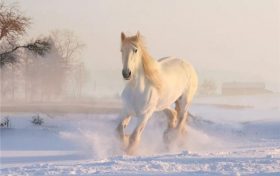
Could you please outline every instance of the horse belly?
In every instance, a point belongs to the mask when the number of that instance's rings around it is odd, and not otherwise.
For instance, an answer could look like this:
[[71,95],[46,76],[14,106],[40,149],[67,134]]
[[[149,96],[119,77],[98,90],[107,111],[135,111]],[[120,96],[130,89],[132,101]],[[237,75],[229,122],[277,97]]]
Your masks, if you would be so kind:
[[183,84],[184,77],[179,75],[174,76],[173,78],[169,76],[169,79],[164,82],[166,82],[164,86],[160,97],[158,102],[157,109],[159,111],[171,106],[185,91],[186,87],[184,83]]

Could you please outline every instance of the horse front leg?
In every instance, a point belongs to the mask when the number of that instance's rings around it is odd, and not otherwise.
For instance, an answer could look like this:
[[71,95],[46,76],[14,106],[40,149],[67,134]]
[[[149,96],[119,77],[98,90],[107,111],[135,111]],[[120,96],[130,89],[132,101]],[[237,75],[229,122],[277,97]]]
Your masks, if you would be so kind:
[[152,114],[153,113],[149,113],[145,115],[141,116],[143,117],[139,117],[140,119],[140,121],[139,121],[137,126],[133,132],[130,136],[129,140],[129,144],[126,150],[127,154],[132,155],[133,153],[134,155],[136,151],[141,139],[141,136],[146,125]]
[[126,148],[128,146],[129,142],[129,135],[125,134],[125,130],[124,132],[125,129],[128,125],[131,119],[131,116],[127,114],[122,116],[123,117],[119,124],[118,123],[117,129],[116,129],[120,138],[122,142],[123,148]]

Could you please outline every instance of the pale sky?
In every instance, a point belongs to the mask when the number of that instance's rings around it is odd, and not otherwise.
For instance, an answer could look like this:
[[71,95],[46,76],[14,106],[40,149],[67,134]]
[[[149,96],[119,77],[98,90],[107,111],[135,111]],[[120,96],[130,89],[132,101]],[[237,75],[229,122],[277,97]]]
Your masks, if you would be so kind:
[[[18,0],[21,9],[32,18],[31,28],[28,32],[29,37],[35,37],[41,34],[45,34],[52,30],[59,29],[67,29],[73,31],[88,46],[84,49],[82,57],[91,73],[92,83],[97,84],[104,78],[122,82],[121,71],[120,36],[121,31],[133,34],[139,30],[144,37],[152,56],[156,58],[168,56],[175,56],[189,60],[197,69],[201,79],[207,78],[219,81],[265,81],[269,88],[280,91],[280,6],[278,0],[157,0],[145,0],[141,1],[125,0],[50,0],[46,1],[30,0]],[[106,71],[115,73],[106,77]]]

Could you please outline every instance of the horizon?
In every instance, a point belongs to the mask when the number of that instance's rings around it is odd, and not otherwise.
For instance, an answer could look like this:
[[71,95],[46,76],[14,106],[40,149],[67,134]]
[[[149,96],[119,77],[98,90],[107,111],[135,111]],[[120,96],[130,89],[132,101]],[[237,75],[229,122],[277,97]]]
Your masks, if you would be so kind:
[[[87,84],[87,92],[90,96],[92,87],[97,84],[102,84],[104,79],[108,80],[107,75],[94,75],[98,72],[114,72],[119,69],[119,75],[110,73],[109,81],[118,80],[122,84],[121,72],[120,35],[121,31],[133,35],[139,30],[144,37],[150,53],[157,59],[167,56],[176,56],[190,61],[197,70],[201,82],[206,79],[211,79],[219,82],[230,81],[265,82],[269,89],[280,92],[280,50],[279,19],[280,15],[279,8],[280,3],[276,0],[262,1],[253,1],[255,0],[225,2],[216,0],[211,2],[190,0],[186,1],[178,0],[173,2],[161,1],[144,2],[136,5],[127,6],[131,1],[124,0],[120,2],[110,1],[86,1],[82,3],[67,0],[42,2],[31,0],[21,1],[16,0],[12,2],[17,2],[24,13],[31,18],[32,23],[27,33],[30,39],[54,30],[72,30],[86,46],[81,56],[84,61],[91,78]],[[105,83],[104,87],[111,85]],[[160,8],[157,7],[160,2]],[[116,92],[121,90],[112,90]]]

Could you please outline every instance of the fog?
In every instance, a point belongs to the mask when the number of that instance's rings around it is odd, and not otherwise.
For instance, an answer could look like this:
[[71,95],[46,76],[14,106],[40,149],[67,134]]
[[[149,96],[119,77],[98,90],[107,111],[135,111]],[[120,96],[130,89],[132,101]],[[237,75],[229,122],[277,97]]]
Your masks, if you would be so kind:
[[200,80],[211,79],[218,83],[235,81],[240,82],[264,82],[269,90],[280,91],[280,39],[279,30],[280,19],[279,0],[237,0],[233,1],[215,0],[210,1],[204,0],[187,0],[165,1],[160,0],[144,1],[135,1],[123,0],[119,1],[107,0],[90,0],[78,1],[70,0],[50,1],[25,0],[17,1],[24,13],[32,18],[32,24],[27,37],[34,37],[55,29],[70,29],[87,45],[81,56],[90,73],[90,79],[87,84],[87,95],[111,95],[118,94],[122,88],[123,84],[121,73],[120,36],[121,31],[131,34],[136,33],[138,29],[144,37],[151,54],[155,58],[170,56],[175,56],[189,60],[194,65],[198,72]]

